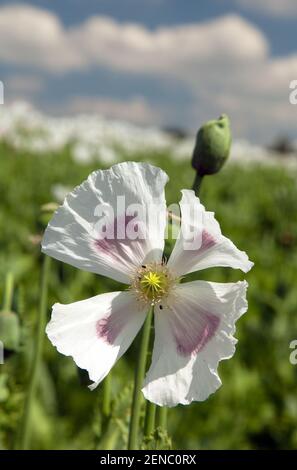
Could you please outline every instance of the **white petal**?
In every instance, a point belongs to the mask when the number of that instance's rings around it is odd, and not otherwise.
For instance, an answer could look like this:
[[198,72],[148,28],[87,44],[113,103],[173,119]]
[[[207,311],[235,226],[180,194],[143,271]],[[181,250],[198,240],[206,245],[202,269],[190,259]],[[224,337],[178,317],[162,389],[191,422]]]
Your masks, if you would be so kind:
[[236,339],[232,336],[235,331],[235,322],[247,309],[246,293],[247,283],[243,282],[223,284],[200,281],[195,281],[190,283],[180,284],[176,290],[176,295],[169,300],[167,306],[162,305],[162,310],[157,306],[155,310],[155,340],[153,352],[152,363],[145,379],[143,393],[148,400],[161,406],[174,406],[178,404],[188,404],[194,401],[203,401],[222,384],[217,372],[219,360],[231,358],[235,351]]
[[245,252],[239,250],[229,239],[222,235],[219,224],[214,217],[214,213],[206,211],[204,207],[195,195],[194,191],[188,190],[183,190],[180,204],[182,220],[180,233],[168,262],[168,266],[179,276],[196,271],[212,267],[229,267],[241,270],[245,272],[249,271],[253,265]]
[[145,320],[147,309],[140,309],[135,297],[130,292],[114,292],[104,294],[85,300],[66,305],[56,303],[53,307],[52,317],[46,329],[49,339],[59,352],[67,356],[72,356],[77,366],[88,371],[91,380],[98,383],[103,380],[117,360],[125,353]]
[[[166,222],[166,204],[164,192],[164,187],[168,179],[166,173],[156,167],[143,163],[126,162],[115,165],[108,170],[101,170],[93,172],[85,181],[66,197],[63,205],[57,211],[46,229],[42,244],[42,251],[59,260],[70,264],[78,268],[107,276],[124,283],[130,283],[132,273],[145,261],[160,261],[164,245],[164,234]],[[98,225],[104,214],[98,214],[98,208],[104,208],[104,212],[111,210],[113,214],[108,223],[106,229],[109,233],[108,238],[103,238],[99,234]],[[127,230],[136,220],[140,221],[142,238],[127,236]],[[139,205],[141,211],[146,211],[134,218],[134,204]],[[128,207],[132,208],[132,213],[127,212]],[[121,224],[123,228],[118,230]]]

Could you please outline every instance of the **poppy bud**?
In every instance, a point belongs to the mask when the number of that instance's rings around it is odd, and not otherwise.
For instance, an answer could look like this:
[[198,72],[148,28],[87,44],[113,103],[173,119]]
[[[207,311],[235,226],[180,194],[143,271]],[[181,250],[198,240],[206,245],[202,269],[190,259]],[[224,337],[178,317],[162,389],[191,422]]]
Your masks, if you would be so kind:
[[192,166],[197,172],[199,176],[210,175],[218,172],[226,161],[229,155],[231,144],[231,135],[229,119],[224,113],[219,119],[206,122],[199,130],[197,133],[196,142],[192,159]]
[[18,315],[16,313],[9,311],[0,311],[0,339],[6,351],[13,351],[15,352],[19,350],[21,335],[21,331],[19,319]]

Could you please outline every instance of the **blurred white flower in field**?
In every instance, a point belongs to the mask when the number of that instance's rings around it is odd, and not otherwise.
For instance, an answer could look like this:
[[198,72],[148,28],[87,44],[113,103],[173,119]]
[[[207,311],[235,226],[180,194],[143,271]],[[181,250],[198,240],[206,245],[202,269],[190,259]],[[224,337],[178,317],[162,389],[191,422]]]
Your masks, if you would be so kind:
[[100,161],[104,164],[112,164],[116,162],[117,162],[118,159],[117,154],[113,148],[111,147],[105,146],[101,146],[99,153],[99,157]]
[[[79,186],[69,194],[48,225],[42,243],[42,251],[50,256],[81,269],[109,277],[129,286],[128,290],[108,293],[67,305],[55,304],[47,330],[48,337],[61,353],[72,357],[79,367],[87,370],[94,387],[102,381],[116,362],[126,351],[142,326],[150,307],[154,308],[155,339],[151,365],[147,373],[142,390],[147,399],[161,406],[172,406],[204,400],[220,386],[221,382],[217,372],[219,361],[233,357],[236,341],[233,336],[237,319],[247,310],[246,282],[220,283],[201,281],[179,282],[189,273],[216,266],[230,267],[247,272],[253,265],[244,252],[239,250],[230,240],[222,235],[219,225],[212,212],[207,212],[193,191],[183,189],[181,203],[181,228],[168,262],[164,261],[163,254],[167,212],[164,188],[169,177],[159,168],[143,163],[126,162],[115,165],[109,170],[95,171]],[[113,214],[105,223],[104,237],[98,225],[98,208]],[[145,218],[140,214],[135,215],[135,205],[145,211]],[[125,197],[125,206],[119,209],[118,200]],[[195,243],[189,245],[189,232]],[[128,211],[133,206],[133,217]],[[135,237],[135,228],[140,236]]]
[[[173,161],[190,160],[193,150],[194,136],[179,138],[160,129],[151,127],[143,127],[117,120],[108,120],[99,115],[78,115],[66,117],[50,117],[38,112],[31,106],[25,103],[16,103],[11,106],[1,106],[0,123],[0,140],[4,140],[14,147],[42,155],[51,152],[61,153],[67,146],[75,162],[83,165],[97,162],[108,165],[118,162],[128,157],[141,156],[152,158],[156,155],[164,153]],[[263,147],[242,140],[233,142],[230,161],[242,164],[249,164],[280,165],[296,168],[297,160],[294,155],[280,158],[271,158],[271,152]]]
[[94,156],[91,149],[85,144],[81,142],[79,142],[74,145],[73,146],[72,152],[73,160],[77,163],[82,164],[86,164],[90,163],[94,160]]
[[0,117],[0,139],[4,139],[11,145],[18,149],[24,149],[39,154],[50,152],[60,152],[68,145],[75,161],[81,164],[88,164],[94,161],[99,161],[105,164],[113,164],[122,158],[120,152],[131,155],[141,152],[152,151],[163,151],[174,152],[178,144],[174,138],[161,130],[154,128],[145,128],[129,123],[116,120],[110,121],[98,115],[78,115],[70,117],[50,117],[38,112],[25,103],[17,103],[9,107],[3,107]]
[[51,190],[52,194],[56,201],[62,203],[67,195],[71,190],[71,188],[62,184],[56,184],[52,186]]

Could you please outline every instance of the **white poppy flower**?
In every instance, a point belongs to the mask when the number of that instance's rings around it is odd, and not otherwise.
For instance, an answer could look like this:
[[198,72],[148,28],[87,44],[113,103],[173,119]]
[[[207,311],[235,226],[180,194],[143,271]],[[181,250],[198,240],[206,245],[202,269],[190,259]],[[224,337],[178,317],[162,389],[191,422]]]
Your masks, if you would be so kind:
[[[204,400],[221,385],[217,370],[219,361],[234,356],[236,340],[233,336],[236,321],[247,309],[246,293],[247,285],[246,281],[234,283],[220,283],[197,281],[179,283],[180,278],[188,273],[215,266],[231,267],[246,272],[254,265],[230,240],[223,236],[213,213],[207,212],[192,190],[183,190],[180,204],[182,219],[180,233],[168,262],[162,261],[167,212],[164,190],[168,177],[161,169],[144,163],[125,162],[115,165],[109,170],[92,172],[88,179],[67,196],[63,205],[58,209],[46,230],[42,245],[43,253],[79,268],[112,278],[130,286],[128,290],[103,294],[89,299],[66,305],[54,304],[51,320],[45,329],[50,340],[62,354],[72,357],[79,367],[87,370],[95,386],[101,382],[115,363],[126,351],[142,326],[151,304],[154,308],[155,338],[151,365],[146,375],[142,390],[147,399],[161,406],[172,406]],[[116,211],[118,197],[125,196],[126,207],[132,204],[140,204],[146,211],[149,220],[158,214],[158,223],[149,223],[141,229],[147,236],[137,238],[125,236],[110,238],[97,237],[95,208],[99,205]],[[199,244],[191,249],[185,242],[186,229],[194,225],[189,215],[192,209],[199,217],[199,223],[194,226]],[[116,216],[113,226],[124,220],[125,229],[131,220],[125,212]]]

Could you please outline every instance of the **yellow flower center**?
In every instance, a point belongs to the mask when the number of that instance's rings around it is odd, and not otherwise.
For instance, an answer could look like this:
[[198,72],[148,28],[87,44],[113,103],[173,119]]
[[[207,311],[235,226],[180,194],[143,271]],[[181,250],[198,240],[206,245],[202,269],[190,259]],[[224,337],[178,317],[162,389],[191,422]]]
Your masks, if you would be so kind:
[[140,282],[141,287],[148,297],[153,299],[156,295],[161,294],[166,286],[166,279],[163,273],[159,273],[150,271],[149,273],[143,275],[143,277]]
[[137,270],[136,274],[131,283],[131,289],[136,295],[139,300],[153,304],[160,302],[163,298],[168,296],[169,292],[175,283],[175,278],[171,274],[165,264],[159,263],[151,263],[147,265],[143,265],[140,269]]

